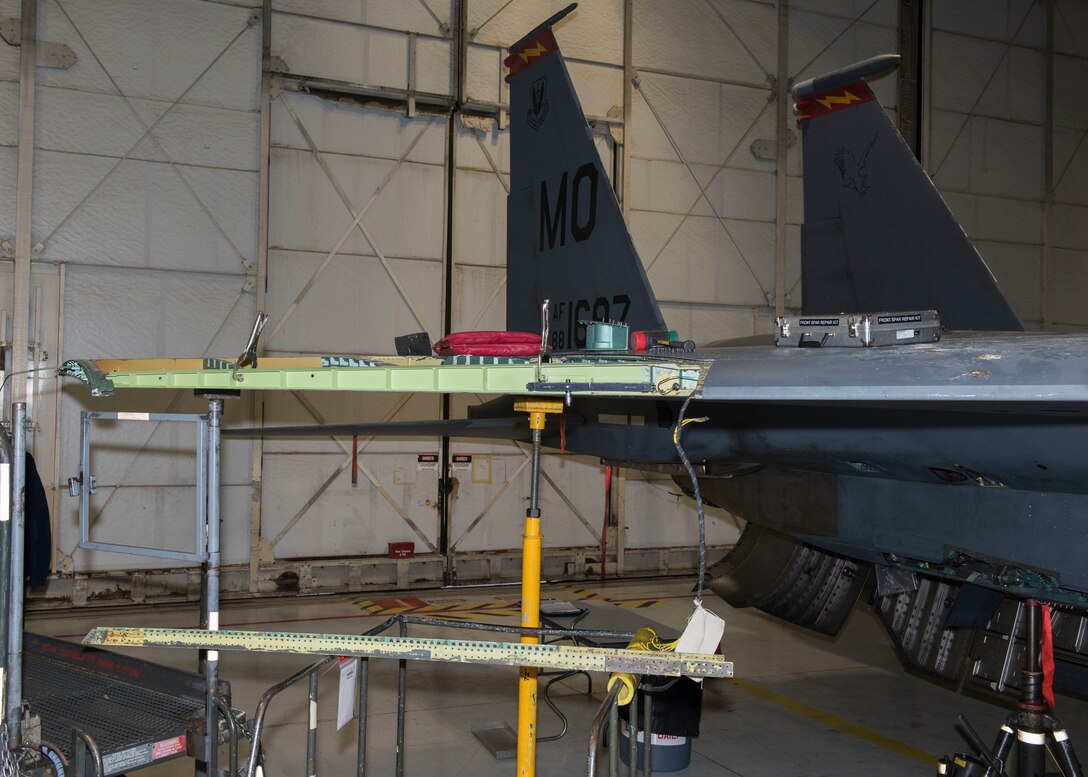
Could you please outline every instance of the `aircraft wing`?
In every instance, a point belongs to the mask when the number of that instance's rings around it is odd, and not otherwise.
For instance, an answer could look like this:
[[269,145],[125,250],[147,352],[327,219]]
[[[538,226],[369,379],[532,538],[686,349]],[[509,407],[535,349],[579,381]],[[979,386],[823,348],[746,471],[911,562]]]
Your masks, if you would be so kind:
[[713,401],[865,402],[870,401],[921,402],[1088,402],[1088,339],[1079,334],[971,334],[947,334],[937,343],[881,348],[815,348],[737,347],[698,352],[701,357],[714,354],[699,399]]

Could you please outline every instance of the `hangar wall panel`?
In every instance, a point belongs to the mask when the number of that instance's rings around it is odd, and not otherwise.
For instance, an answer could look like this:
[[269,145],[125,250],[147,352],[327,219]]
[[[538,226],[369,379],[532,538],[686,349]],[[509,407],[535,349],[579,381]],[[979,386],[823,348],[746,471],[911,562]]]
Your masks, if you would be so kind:
[[[256,310],[245,283],[255,261],[260,33],[253,6],[195,0],[146,3],[127,0],[39,3],[39,39],[67,44],[78,59],[67,71],[38,67],[34,200],[32,243],[42,243],[34,273],[52,279],[43,294],[42,322],[52,322],[35,343],[41,364],[52,367],[65,358],[98,356],[227,355],[241,348]],[[192,439],[152,425],[103,431],[105,444],[94,456],[101,486],[92,533],[101,539],[172,547],[191,539]],[[67,495],[66,479],[78,472],[79,413],[83,408],[204,412],[206,404],[178,394],[153,396],[138,392],[93,404],[81,387],[49,385],[34,415],[34,446],[57,451],[37,459],[53,507],[55,560],[61,572],[162,567],[162,560],[78,550],[77,501]],[[248,559],[248,441],[224,445],[224,561],[240,564]],[[8,46],[0,46],[0,79],[14,79]],[[18,84],[4,82],[0,90],[4,100]],[[1,124],[2,144],[15,144]],[[7,9],[18,17],[17,2]]]
[[[443,326],[443,258],[445,254],[445,119],[427,115],[412,117],[349,100],[337,102],[284,91],[272,103],[268,311],[265,344],[269,354],[322,354],[355,355],[392,352],[396,335],[422,331],[439,340]],[[363,440],[356,483],[351,482],[351,439],[268,441],[265,446],[262,500],[262,536],[278,558],[329,557],[385,553],[387,542],[414,541],[420,553],[437,547],[437,468],[420,469],[418,454],[437,452],[438,441]],[[433,396],[336,396],[313,394],[263,396],[265,421],[269,424],[401,420],[439,417],[440,400]],[[372,31],[330,20],[347,35]],[[333,60],[341,39],[333,34],[325,51]]]
[[[1088,241],[1083,233],[1067,228],[1084,199],[1088,152],[1079,142],[1088,128],[1083,77],[1088,71],[1082,40],[1087,21],[1081,3],[1054,2],[1054,55],[1045,51],[1045,5],[1022,0],[988,3],[977,1],[934,5],[931,147],[928,169],[1028,328],[1080,328],[1088,324],[1082,305],[1075,303],[1083,294],[1080,266],[1088,259]],[[1052,55],[1054,78],[1053,134],[1047,134],[1046,64]],[[1048,235],[1046,162],[1049,154],[1053,158],[1052,229]]]

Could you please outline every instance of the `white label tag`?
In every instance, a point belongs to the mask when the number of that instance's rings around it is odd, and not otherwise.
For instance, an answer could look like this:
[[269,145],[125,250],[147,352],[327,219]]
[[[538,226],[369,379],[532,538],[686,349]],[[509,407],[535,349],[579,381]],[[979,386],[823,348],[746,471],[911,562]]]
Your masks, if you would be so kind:
[[358,658],[350,659],[340,658],[340,677],[338,695],[337,730],[342,729],[354,716],[358,662]]
[[697,602],[694,611],[690,617],[686,626],[675,647],[676,653],[690,653],[712,655],[716,652],[724,632],[725,621],[715,614],[703,608],[702,604]]
[[150,420],[150,413],[132,412],[117,412],[117,420],[124,420],[145,421]]

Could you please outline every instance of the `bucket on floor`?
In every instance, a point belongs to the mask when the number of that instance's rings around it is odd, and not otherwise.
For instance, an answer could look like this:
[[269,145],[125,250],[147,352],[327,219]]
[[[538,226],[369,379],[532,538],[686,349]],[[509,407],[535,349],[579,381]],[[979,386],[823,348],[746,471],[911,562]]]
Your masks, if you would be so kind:
[[[647,695],[653,698],[651,729],[651,766],[653,772],[670,772],[682,770],[690,764],[693,738],[698,736],[701,716],[702,686],[689,678],[656,678],[644,677],[638,697],[639,713],[638,723],[642,724],[642,713]],[[630,705],[620,707],[621,727],[620,756],[624,764],[628,763],[630,729],[629,720]],[[644,768],[643,756],[644,731],[636,727],[637,757],[636,768]]]
[[[666,734],[651,734],[651,763],[653,772],[675,772],[686,768],[690,765],[692,749],[692,738],[686,736]],[[629,748],[630,726],[626,721],[621,723],[620,736],[620,759],[626,766],[629,761]],[[644,732],[640,729],[636,729],[637,750],[636,755],[636,769],[644,769]]]

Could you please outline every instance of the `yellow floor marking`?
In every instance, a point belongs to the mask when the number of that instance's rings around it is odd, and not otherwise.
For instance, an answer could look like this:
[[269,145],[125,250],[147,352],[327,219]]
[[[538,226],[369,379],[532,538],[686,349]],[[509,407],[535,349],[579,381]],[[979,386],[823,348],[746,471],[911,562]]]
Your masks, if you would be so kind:
[[520,614],[519,600],[483,601],[471,601],[446,599],[432,600],[411,597],[367,600],[358,600],[353,603],[368,614],[376,616],[403,614],[450,616],[472,614],[505,615]]
[[832,714],[807,705],[747,680],[735,678],[727,681],[732,686],[803,716],[859,738],[902,756],[935,768],[938,760],[938,756]]
[[661,604],[661,597],[647,597],[613,598],[592,589],[582,588],[562,584],[557,587],[568,590],[586,600],[601,601],[614,604],[619,607],[629,609],[635,609],[653,607]]

